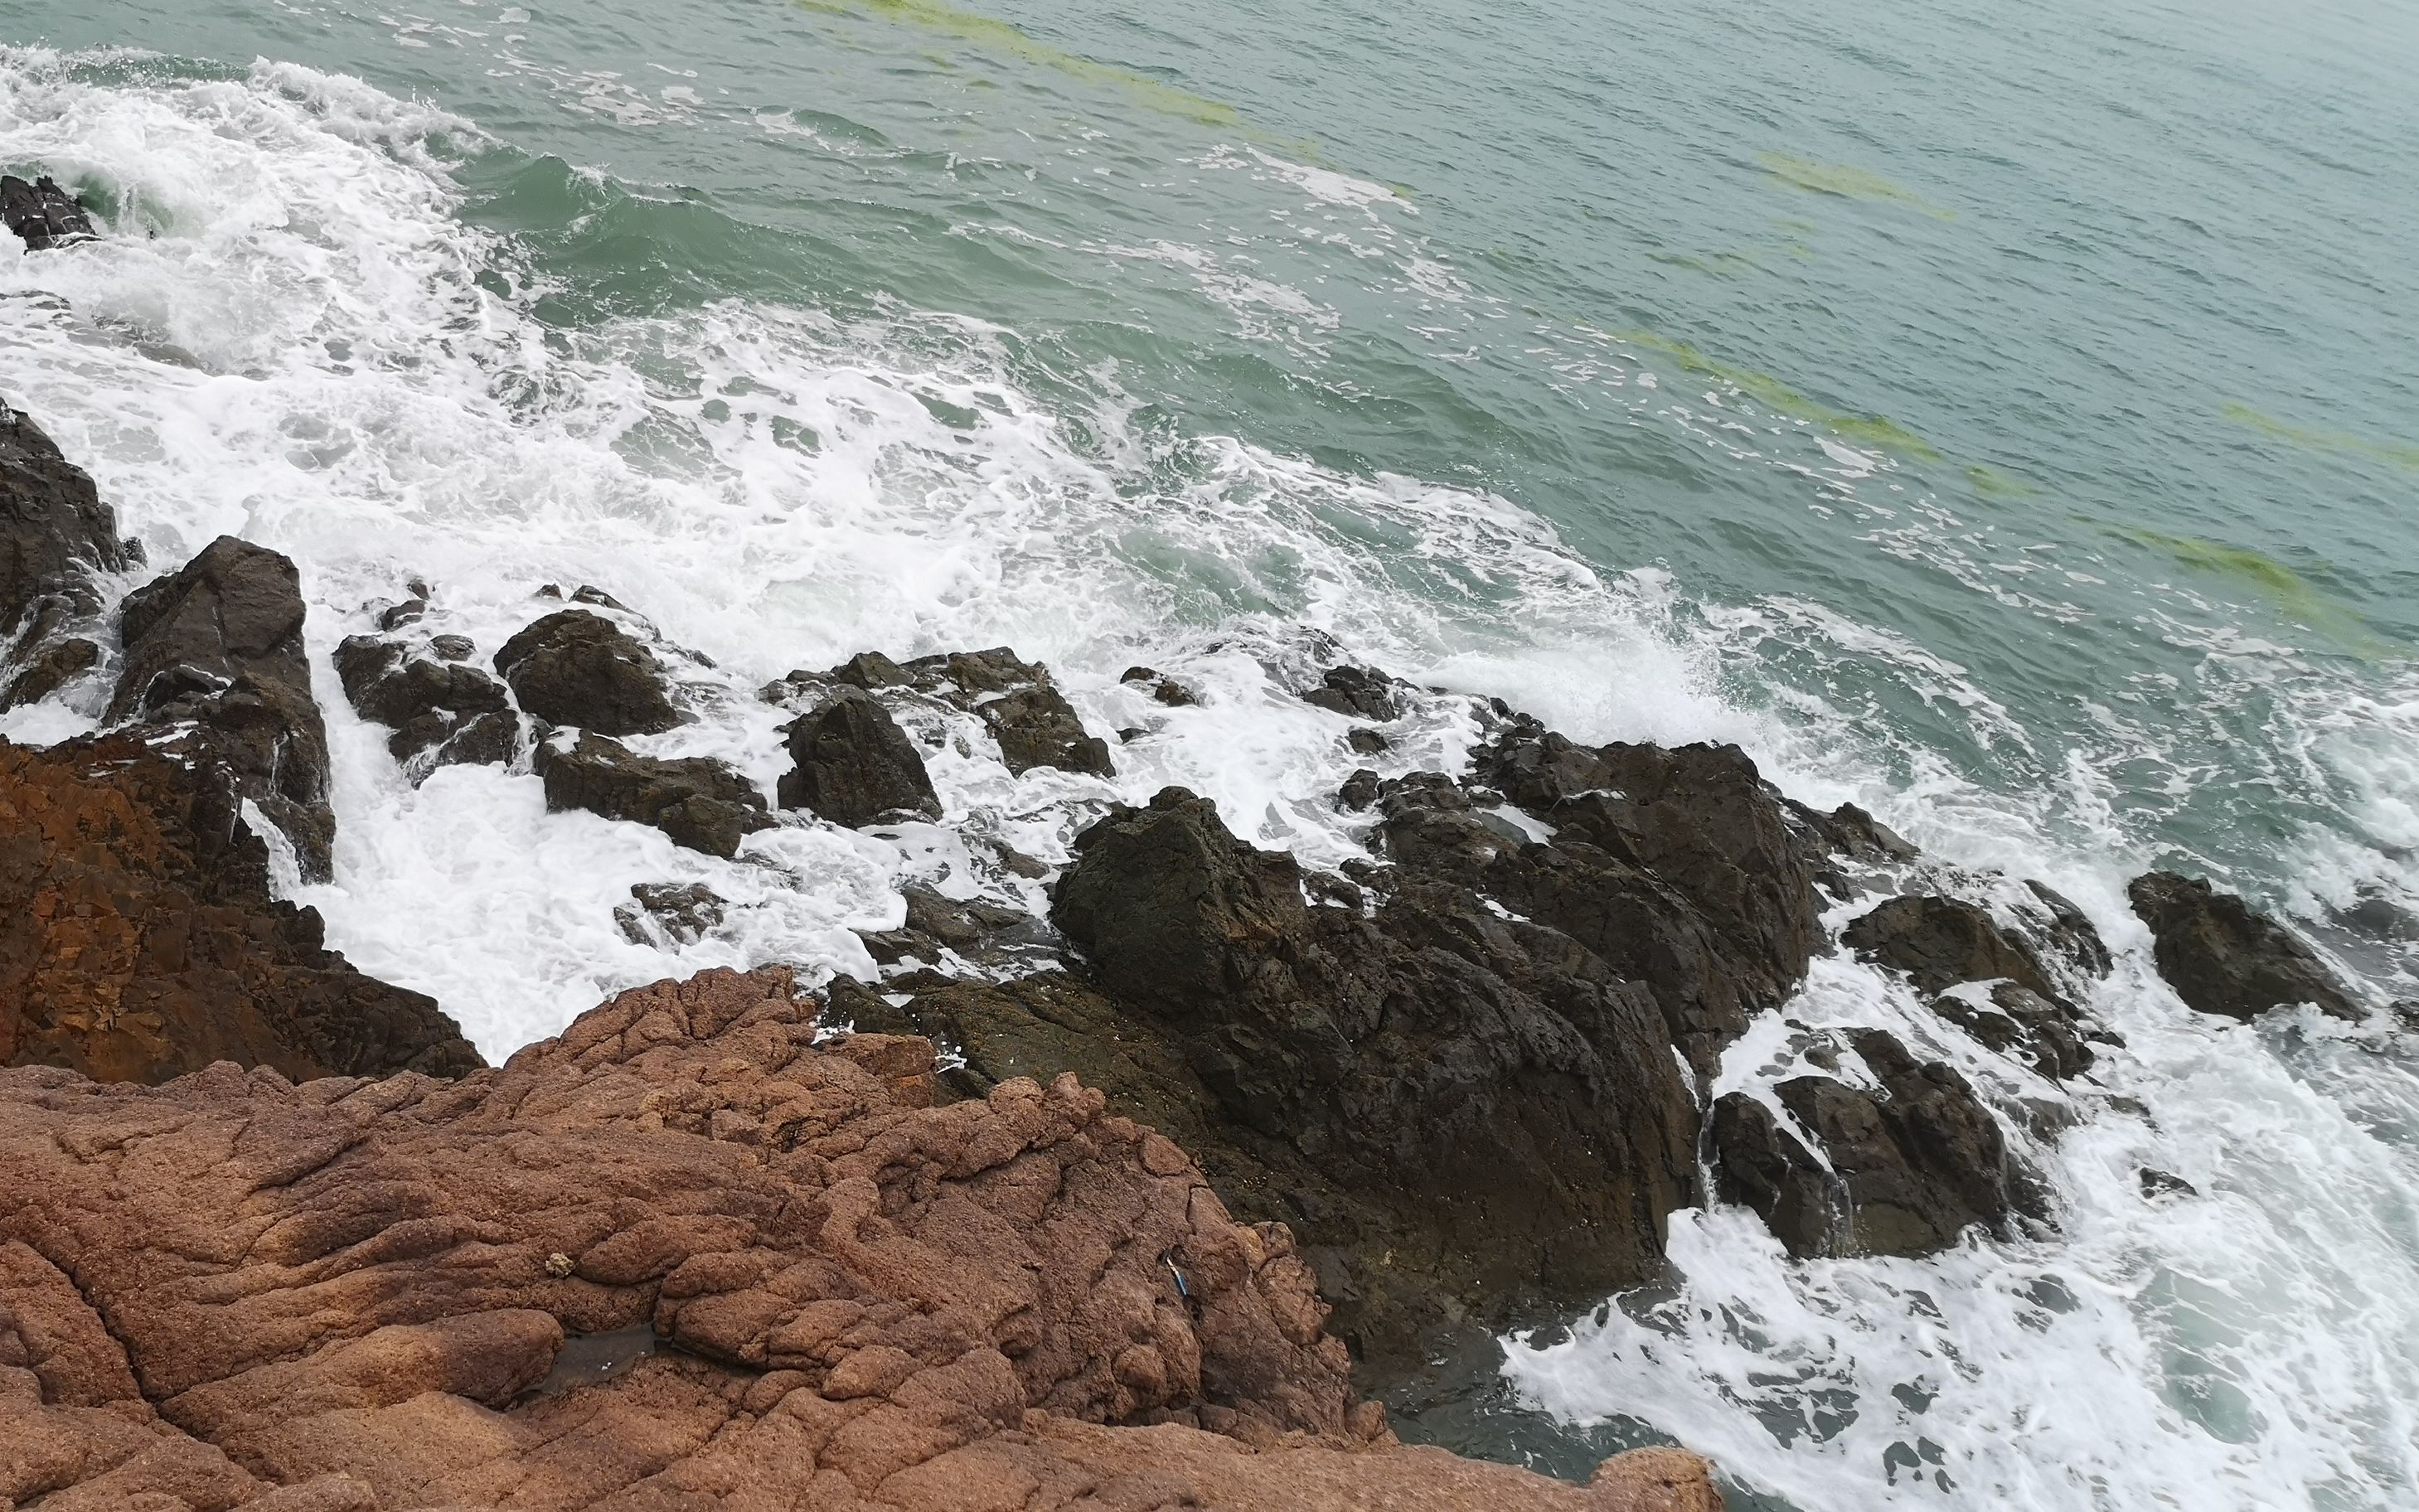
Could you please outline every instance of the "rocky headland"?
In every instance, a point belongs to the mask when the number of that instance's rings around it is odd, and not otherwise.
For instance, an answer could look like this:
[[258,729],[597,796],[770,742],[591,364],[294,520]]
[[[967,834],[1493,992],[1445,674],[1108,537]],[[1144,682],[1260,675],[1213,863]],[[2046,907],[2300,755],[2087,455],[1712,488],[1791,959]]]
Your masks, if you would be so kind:
[[[1703,1460],[1674,1448],[1612,1458],[1586,1487],[1396,1443],[1381,1405],[1461,1338],[1562,1318],[1659,1275],[1672,1214],[1716,1201],[1752,1210],[1791,1257],[1934,1254],[1970,1231],[2054,1227],[2057,1197],[2023,1152],[2104,1102],[2093,1068],[2121,1042],[2090,1011],[2112,957],[2083,912],[2048,888],[1938,865],[1860,810],[1793,803],[1733,747],[1577,743],[1494,700],[1464,700],[1477,739],[1455,770],[1358,769],[1332,796],[1366,851],[1331,872],[1239,838],[1212,801],[1174,786],[1139,804],[1061,798],[1071,844],[1050,864],[977,837],[986,872],[948,890],[908,879],[897,927],[867,933],[870,976],[783,963],[633,989],[490,1069],[435,1001],[357,972],[283,891],[329,875],[338,833],[296,564],[232,536],[153,578],[90,483],[24,415],[0,415],[0,705],[66,699],[93,713],[98,733],[39,748],[0,743],[0,1509],[806,1508],[1526,1507],[1669,1512],[1719,1505]],[[331,671],[408,781],[460,763],[531,773],[547,798],[727,859],[781,826],[956,823],[927,765],[948,739],[1006,771],[1113,778],[1119,759],[1043,667],[1003,648],[895,660],[876,650],[767,685],[787,766],[770,793],[726,761],[658,749],[699,715],[682,671],[703,663],[605,593],[543,589],[519,630],[487,647],[438,623],[439,586],[413,580],[408,597],[364,608]],[[2296,1003],[2362,1011],[2307,943],[2207,884],[2153,872],[2131,895],[2182,1003],[2236,1018]],[[1339,748],[1378,759],[1421,690],[1319,646],[1293,692],[1336,720]],[[1838,951],[1872,962],[1919,1006],[1892,1030],[1790,1017],[1812,962]],[[694,939],[725,927],[726,900],[672,881],[638,887],[618,920],[633,942]],[[1203,706],[1181,678],[1137,666],[1124,683],[1162,710]]]

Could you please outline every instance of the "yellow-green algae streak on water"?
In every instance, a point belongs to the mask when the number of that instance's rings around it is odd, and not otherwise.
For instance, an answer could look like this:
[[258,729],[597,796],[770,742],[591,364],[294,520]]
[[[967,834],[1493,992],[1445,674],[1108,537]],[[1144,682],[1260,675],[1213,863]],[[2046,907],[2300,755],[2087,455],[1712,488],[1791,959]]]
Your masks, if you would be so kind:
[[2346,432],[2322,430],[2296,425],[2267,415],[2242,403],[2230,401],[2222,406],[2222,414],[2228,420],[2267,436],[2318,450],[2368,456],[2411,470],[2419,470],[2419,445],[2396,442],[2374,442]]
[[1849,165],[1826,163],[1774,151],[1763,151],[1757,156],[1772,179],[1803,192],[1846,198],[1902,203],[1944,220],[1955,218],[1955,211],[1933,205],[1915,193],[1880,175]]
[[2165,552],[2186,567],[2248,583],[2274,604],[2279,611],[2308,625],[2366,635],[2360,617],[2334,602],[2297,572],[2259,551],[2196,537],[2179,536],[2139,527],[2118,527],[2114,532],[2124,539]]
[[1819,424],[1844,439],[1894,451],[1918,459],[1937,460],[1940,453],[1923,439],[1885,416],[1851,414],[1827,408],[1766,374],[1723,363],[1687,344],[1646,331],[1607,332],[1614,340],[1661,352],[1674,359],[1685,371],[1717,378],[1780,414]]
[[1134,71],[1102,64],[1039,41],[1008,22],[928,0],[856,0],[851,5],[826,0],[798,0],[806,8],[836,15],[858,13],[949,36],[1023,60],[1054,69],[1088,83],[1107,84],[1124,90],[1148,108],[1207,125],[1240,129],[1245,123],[1234,107],[1174,86]]

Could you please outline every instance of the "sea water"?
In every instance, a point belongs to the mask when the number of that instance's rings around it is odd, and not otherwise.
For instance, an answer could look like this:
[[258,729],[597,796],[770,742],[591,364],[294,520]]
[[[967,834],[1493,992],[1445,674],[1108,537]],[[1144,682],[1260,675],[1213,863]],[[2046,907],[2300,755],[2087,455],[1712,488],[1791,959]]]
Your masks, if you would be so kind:
[[[491,1057],[554,1031],[613,989],[718,964],[871,973],[855,932],[897,925],[903,880],[1040,902],[972,853],[997,844],[1054,862],[1097,806],[1179,782],[1214,797],[1237,832],[1332,865],[1365,839],[1327,799],[1351,766],[1453,767],[1478,734],[1461,693],[1496,694],[1580,738],[1736,741],[1794,797],[1865,803],[1938,858],[1927,884],[1986,900],[2037,877],[2082,903],[2119,958],[2088,1007],[2127,1040],[2068,1096],[1931,1018],[1900,983],[1837,955],[1730,1054],[1721,1086],[1769,1087],[1814,1029],[1886,1025],[2040,1119],[2009,1127],[2057,1193],[2056,1238],[1969,1242],[1936,1259],[1794,1262],[1737,1211],[1683,1214],[1667,1282],[1502,1347],[1502,1408],[1457,1423],[1456,1443],[1581,1471],[1589,1445],[1670,1437],[1716,1456],[1744,1505],[2403,1509],[2419,1504],[2419,1061],[2386,1005],[2413,991],[2419,845],[2419,193],[2409,173],[2419,23],[2390,6],[1739,6],[1073,8],[1056,0],[538,5],[0,0],[0,170],[52,172],[96,208],[100,242],[0,263],[0,386],[89,471],[159,567],[235,532],[300,563],[335,762],[336,878],[291,889],[362,969],[435,995]],[[434,588],[427,625],[494,646],[546,607],[539,587],[595,584],[670,646],[696,721],[647,748],[732,759],[769,789],[784,762],[764,681],[873,648],[896,656],[1006,643],[1049,664],[1095,732],[1125,731],[1115,779],[1003,771],[974,719],[933,731],[948,826],[777,828],[725,863],[635,825],[547,811],[531,775],[455,766],[412,787],[336,689],[325,655],[418,579]],[[2359,1026],[2285,1012],[2250,1026],[2193,1015],[2157,980],[2121,887],[2153,863],[2206,873],[2310,931],[2380,1011]],[[1331,648],[1430,687],[1371,760],[1290,691]],[[634,943],[613,920],[634,882],[704,882],[733,904],[727,927],[692,944]],[[90,693],[0,717],[9,738],[49,741],[91,726]],[[1117,679],[1138,662],[1183,678],[1202,702],[1168,710]]]

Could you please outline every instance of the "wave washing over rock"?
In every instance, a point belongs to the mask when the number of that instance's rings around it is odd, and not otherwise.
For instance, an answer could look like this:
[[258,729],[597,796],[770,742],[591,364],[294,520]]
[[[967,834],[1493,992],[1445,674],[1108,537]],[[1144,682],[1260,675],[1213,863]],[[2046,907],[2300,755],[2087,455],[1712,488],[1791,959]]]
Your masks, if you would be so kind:
[[[1771,1450],[1797,1434],[1883,1464],[1892,1494],[2025,1498],[2047,1456],[1990,1458],[2019,1427],[2055,1434],[2106,1494],[2105,1446],[2056,1414],[2056,1383],[1959,1396],[2068,1318],[2105,1327],[2101,1360],[2160,1345],[2114,1301],[2108,1198],[2189,1213],[2209,1179],[2142,1099],[2146,1054],[2174,1066],[2196,1022],[2383,1039],[2395,1013],[2286,926],[2202,881],[2160,872],[2072,901],[2019,866],[1959,865],[1783,763],[1680,734],[1757,733],[1710,700],[1574,739],[1536,717],[1565,666],[1604,658],[1607,589],[1499,501],[1349,477],[1232,442],[1201,490],[1137,503],[948,320],[950,358],[902,367],[897,338],[739,305],[617,325],[571,356],[485,281],[511,249],[461,228],[435,139],[469,127],[349,83],[274,65],[184,88],[91,86],[39,62],[10,74],[11,109],[106,115],[156,154],[99,224],[53,180],[0,186],[49,292],[8,315],[26,359],[0,447],[0,1508],[1557,1507],[1686,1512],[1721,1503],[1694,1453],[1562,1436],[1532,1457],[1562,1479],[1396,1440],[1480,1443],[1501,1374],[1566,1425],[1626,1416],[1721,1461],[1736,1496],[1828,1508],[1833,1484]],[[823,438],[812,449],[741,435],[702,483],[636,465],[635,376],[666,351],[702,352],[717,392],[775,371]],[[1217,563],[1321,555],[1314,609],[1187,621],[1099,541],[1148,526]],[[1516,664],[1461,646],[1382,591],[1396,572],[1517,579],[1548,651]],[[1394,547],[1353,556],[1256,501],[1263,492],[1382,518]],[[2390,1423],[2349,1452],[2345,1478],[2398,1474]],[[2160,1408],[2114,1394],[2128,1443],[2162,1441]],[[169,182],[245,184],[241,207],[174,199]],[[2218,1444],[2236,1404],[2216,1379],[2196,1407]],[[173,200],[192,236],[128,234]],[[2213,1484],[2246,1472],[2220,1446],[2188,1467]],[[788,486],[842,504],[795,520]],[[682,396],[707,436],[730,406]]]

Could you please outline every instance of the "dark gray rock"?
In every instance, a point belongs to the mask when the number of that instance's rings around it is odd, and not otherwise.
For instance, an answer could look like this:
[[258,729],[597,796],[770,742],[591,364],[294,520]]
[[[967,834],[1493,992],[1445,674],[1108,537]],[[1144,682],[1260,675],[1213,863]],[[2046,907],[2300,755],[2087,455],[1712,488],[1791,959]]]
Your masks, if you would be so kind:
[[1025,955],[1043,953],[1063,943],[1047,925],[1027,912],[981,899],[955,901],[924,885],[911,883],[902,888],[906,913],[901,929],[861,935],[874,960],[887,965],[912,957],[929,964],[940,963],[946,950],[990,967]]
[[2157,969],[2188,1006],[2198,1011],[2247,1021],[2274,1007],[2307,1002],[2333,1017],[2356,1020],[2363,1014],[2346,988],[2308,946],[2273,919],[2248,907],[2239,897],[2215,891],[2208,883],[2160,871],[2135,879],[2127,889],[2134,910],[2152,931]]
[[638,946],[691,945],[722,926],[728,914],[728,902],[703,884],[640,883],[631,888],[633,902],[616,908],[615,919],[624,936]]
[[98,668],[105,657],[101,647],[92,640],[75,636],[47,643],[29,656],[0,691],[0,712],[44,700],[62,687]]
[[873,696],[855,687],[843,687],[821,707],[792,722],[784,731],[793,769],[780,778],[778,797],[782,809],[804,808],[846,827],[859,827],[901,812],[935,820],[942,809],[917,748]]
[[1180,1129],[1237,1211],[1292,1224],[1341,1308],[1338,1324],[1369,1352],[1413,1350],[1423,1326],[1464,1314],[1499,1319],[1530,1309],[1591,1299],[1656,1273],[1668,1212],[1695,1199],[1695,1110],[1653,998],[1566,933],[1499,915],[1467,887],[1404,869],[1374,909],[1309,906],[1297,862],[1237,841],[1208,801],[1171,788],[1143,810],[1117,809],[1084,833],[1055,897],[1052,918],[1085,952],[1111,1007],[1060,1012],[1037,1000],[1024,1011],[1049,1024],[1018,1065],[1077,1054],[1051,1038],[1069,1026],[1114,1020],[1114,1043],[1083,1050],[1083,1064],[1144,1116]]
[[676,728],[684,719],[669,699],[667,675],[651,647],[612,622],[581,609],[564,609],[544,617],[513,636],[498,653],[493,663],[525,711],[553,725],[572,726],[611,737],[658,733]]
[[918,688],[980,716],[1000,747],[1004,763],[1015,776],[1042,765],[1103,777],[1114,775],[1115,766],[1106,742],[1088,733],[1072,707],[1056,689],[1047,667],[1024,661],[1009,647],[920,657],[897,668]]
[[302,632],[305,612],[296,565],[284,555],[233,537],[223,535],[178,570],[128,594],[120,611],[124,658],[107,717],[112,722],[132,719],[167,726],[194,721],[238,787],[291,841],[303,880],[319,883],[330,878],[335,820],[328,802],[329,757],[322,716],[313,696]]
[[44,251],[80,239],[91,239],[95,233],[88,215],[80,201],[67,193],[50,176],[41,176],[31,182],[14,176],[0,177],[0,222],[23,240],[28,251]]
[[2036,1178],[2010,1152],[1999,1122],[1959,1072],[1945,1064],[1918,1062],[1895,1037],[1879,1030],[1857,1030],[1846,1038],[1881,1084],[1872,1093],[1822,1074],[1792,1078],[1775,1090],[1793,1119],[1819,1143],[1829,1171],[1759,1103],[1734,1092],[1718,1102],[1710,1126],[1718,1196],[1757,1211],[1793,1256],[1924,1256],[1948,1247],[1975,1224],[2008,1232],[2021,1220],[2047,1221],[2047,1199]]
[[1170,707],[1189,707],[1198,704],[1197,695],[1189,687],[1175,679],[1146,666],[1136,666],[1128,669],[1120,677],[1121,684],[1138,687],[1148,692],[1156,702]]
[[498,764],[509,761],[518,748],[518,724],[501,683],[458,657],[449,660],[417,655],[402,641],[373,636],[354,636],[340,644],[333,660],[347,699],[363,717],[392,728],[388,749],[416,782],[441,765]]
[[16,639],[21,654],[29,655],[70,620],[98,613],[103,601],[94,575],[128,570],[141,562],[140,548],[117,536],[115,512],[100,500],[90,477],[65,458],[57,447],[31,418],[0,403],[0,644]]
[[1349,664],[1325,670],[1321,684],[1302,695],[1305,702],[1343,716],[1381,723],[1400,717],[1404,710],[1404,694],[1409,687],[1383,673]]
[[[1926,895],[1891,898],[1849,924],[1841,940],[1869,960],[1905,972],[1918,991],[1938,995],[1933,1009],[1993,1049],[2022,1057],[2047,1077],[2062,1080],[2088,1070],[2096,1057],[2087,1040],[2114,1038],[2098,1029],[2059,987],[2028,940],[2004,931],[1985,908],[1959,900]],[[2042,923],[2049,937],[2061,943],[2071,963],[2106,960],[2096,932],[2072,904],[2044,888]],[[1973,1000],[1975,994],[1948,992],[1963,983],[1991,983],[1988,1007]]]
[[639,755],[612,738],[585,730],[566,748],[559,738],[539,742],[532,765],[544,783],[549,810],[584,810],[609,818],[653,825],[685,847],[727,858],[733,856],[746,836],[775,825],[759,792],[746,777],[725,763],[708,758],[662,759]]

